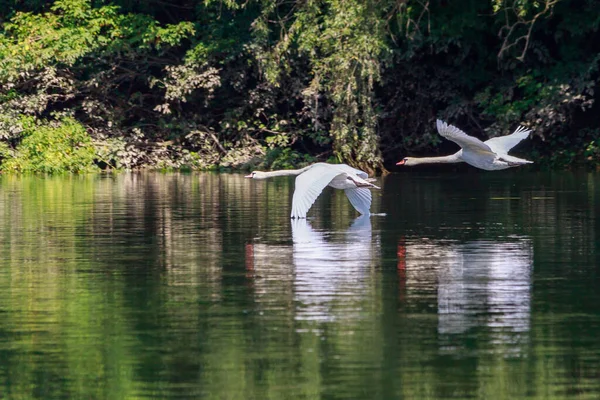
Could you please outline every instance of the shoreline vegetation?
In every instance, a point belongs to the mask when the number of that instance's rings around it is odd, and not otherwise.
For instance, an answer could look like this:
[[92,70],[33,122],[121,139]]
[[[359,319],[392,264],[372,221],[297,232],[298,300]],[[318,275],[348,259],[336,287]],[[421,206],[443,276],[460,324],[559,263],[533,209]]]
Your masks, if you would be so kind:
[[439,117],[482,139],[509,134],[521,123],[534,132],[515,152],[544,168],[597,168],[600,164],[600,114],[597,110],[600,52],[600,18],[595,0],[350,0],[292,1],[180,0],[176,1],[0,0],[0,173],[54,173],[128,169],[204,170],[225,169],[288,169],[318,161],[343,162],[371,173],[384,173],[405,156],[440,155],[455,153],[456,145],[440,139],[433,122]]

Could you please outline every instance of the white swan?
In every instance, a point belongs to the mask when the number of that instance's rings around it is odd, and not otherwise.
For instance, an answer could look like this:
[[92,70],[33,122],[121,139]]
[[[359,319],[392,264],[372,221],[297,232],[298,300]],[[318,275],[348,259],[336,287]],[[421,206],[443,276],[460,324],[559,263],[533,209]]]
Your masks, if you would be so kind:
[[436,157],[424,157],[420,158],[406,157],[395,165],[415,166],[419,164],[440,163],[452,163],[465,162],[475,167],[486,170],[500,170],[531,163],[533,162],[527,160],[508,155],[508,152],[521,141],[527,138],[531,131],[520,126],[511,134],[505,136],[492,138],[484,142],[474,137],[468,135],[461,130],[440,120],[437,120],[437,129],[439,134],[447,139],[453,141],[463,148],[456,153],[448,156]]
[[293,170],[282,170],[269,172],[255,171],[244,177],[260,180],[278,176],[296,176],[292,207],[291,218],[305,218],[308,211],[326,186],[344,190],[352,206],[361,214],[369,214],[372,197],[369,188],[379,188],[371,183],[367,173],[344,164],[316,163],[301,169]]

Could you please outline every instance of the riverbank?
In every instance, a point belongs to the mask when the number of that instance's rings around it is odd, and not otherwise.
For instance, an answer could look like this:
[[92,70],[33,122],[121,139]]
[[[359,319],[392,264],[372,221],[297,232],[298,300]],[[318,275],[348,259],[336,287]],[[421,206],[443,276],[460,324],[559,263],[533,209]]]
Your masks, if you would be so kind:
[[532,138],[518,147],[518,154],[546,168],[595,168],[600,162],[600,115],[597,111],[600,35],[594,2],[561,1],[477,2],[466,0],[452,2],[386,1],[365,5],[364,1],[328,2],[313,6],[270,0],[265,3],[207,2],[199,3],[183,0],[175,4],[116,1],[62,0],[53,2],[9,0],[0,12],[0,168],[5,172],[82,172],[91,169],[195,169],[289,168],[317,161],[344,162],[372,173],[382,173],[402,157],[451,154],[457,147],[441,139],[433,127],[439,117],[482,139],[505,135],[521,124],[533,130]]

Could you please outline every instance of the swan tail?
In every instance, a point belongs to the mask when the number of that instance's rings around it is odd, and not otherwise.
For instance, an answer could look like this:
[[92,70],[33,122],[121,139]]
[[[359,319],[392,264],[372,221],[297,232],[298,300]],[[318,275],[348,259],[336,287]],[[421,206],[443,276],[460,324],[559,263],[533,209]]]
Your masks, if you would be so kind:
[[512,156],[506,155],[501,156],[503,157],[499,157],[499,161],[500,160],[507,163],[511,167],[524,165],[533,163],[533,161],[531,161]]
[[[358,187],[363,188],[367,188],[380,189],[380,187],[371,183],[368,181],[361,181],[353,180],[354,184]],[[372,182],[373,181],[376,179],[370,178]]]
[[518,162],[507,161],[508,165],[512,167],[517,166],[525,165],[527,164],[531,164],[534,162],[525,160],[524,161]]
[[357,187],[363,187],[377,189],[381,189],[380,187],[370,183],[364,184],[356,183]]

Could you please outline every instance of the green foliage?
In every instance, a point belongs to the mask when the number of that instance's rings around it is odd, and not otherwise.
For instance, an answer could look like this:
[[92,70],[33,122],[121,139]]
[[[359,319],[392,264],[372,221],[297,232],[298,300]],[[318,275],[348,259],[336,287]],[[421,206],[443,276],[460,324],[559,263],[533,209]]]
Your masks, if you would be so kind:
[[291,169],[308,165],[317,161],[315,158],[305,154],[302,154],[289,148],[275,148],[267,152],[263,166],[274,170],[287,169]]
[[600,129],[596,128],[585,128],[566,136],[552,136],[547,139],[543,146],[537,146],[533,151],[536,156],[541,160],[542,164],[556,168],[568,168],[572,166],[584,166],[592,168],[597,167],[600,163]]
[[[18,144],[23,128],[19,122],[24,114],[33,116],[38,124],[45,125],[45,118],[50,114],[61,116],[74,116],[86,126],[100,149],[115,149],[115,143],[125,143],[119,157],[113,157],[110,162],[126,168],[158,163],[160,156],[153,146],[148,146],[149,136],[138,137],[141,129],[129,126],[129,120],[144,120],[149,108],[159,108],[162,102],[178,95],[184,96],[200,85],[189,72],[182,79],[189,79],[192,89],[177,89],[177,82],[173,83],[173,71],[179,71],[176,66],[170,67],[161,58],[181,42],[195,34],[193,22],[185,21],[163,26],[146,14],[123,14],[116,5],[94,7],[90,0],[60,0],[53,3],[46,13],[17,12],[0,35],[0,137]],[[160,74],[168,88],[166,97],[161,92],[154,94],[154,104],[144,103],[145,93],[156,79],[153,68]],[[51,168],[40,168],[48,173],[55,169]]]
[[[154,2],[59,0],[46,4],[32,0],[25,3],[7,0],[0,31],[0,140],[10,154],[23,139],[23,116],[31,116],[43,127],[50,118],[73,117],[85,127],[98,151],[98,162],[105,168],[238,168],[281,156],[283,161],[266,163],[289,166],[306,162],[300,153],[321,161],[330,158],[370,171],[385,171],[384,165],[410,153],[430,155],[448,144],[434,131],[434,120],[441,117],[483,138],[507,133],[520,123],[532,128],[536,139],[530,149],[553,164],[585,163],[594,158],[599,120],[594,112],[600,63],[600,21],[594,0],[523,0],[391,1],[330,0],[299,2],[272,0],[260,1]],[[552,162],[563,151],[574,155]]]
[[264,69],[265,78],[273,84],[280,84],[282,74],[295,73],[288,68],[293,57],[307,58],[310,64],[309,79],[305,82],[301,94],[314,122],[319,120],[320,96],[329,99],[331,103],[330,136],[334,153],[340,160],[370,171],[383,168],[376,130],[376,121],[374,85],[380,80],[381,64],[389,50],[385,40],[385,26],[383,17],[387,11],[386,3],[330,0],[321,3],[309,2],[301,4],[288,28],[282,29],[280,41],[269,50],[267,43],[270,31],[267,22],[278,13],[283,4],[276,1],[269,2],[261,19],[257,20],[256,34],[258,40],[264,44],[258,57]]
[[[37,125],[31,117],[23,121],[24,128],[23,139],[16,149],[14,156],[4,159],[1,166],[2,172],[43,173],[62,173],[66,172],[79,173],[97,170],[94,164],[95,152],[89,136],[81,124],[70,118],[64,118],[57,124],[48,123],[44,125]],[[7,145],[2,150],[3,156],[7,151]]]
[[13,153],[10,148],[8,144],[4,142],[0,142],[0,166],[2,162],[3,161],[9,158],[13,157]]
[[5,25],[5,34],[0,37],[0,81],[13,83],[25,74],[29,74],[52,65],[72,66],[86,56],[99,52],[131,51],[135,49],[160,48],[166,44],[172,45],[194,33],[192,24],[185,22],[164,28],[157,25],[156,22],[143,15],[120,15],[116,6],[106,6],[99,8],[92,8],[91,3],[85,0],[58,0],[53,5],[50,13],[36,14],[19,12],[12,18],[11,22]]

